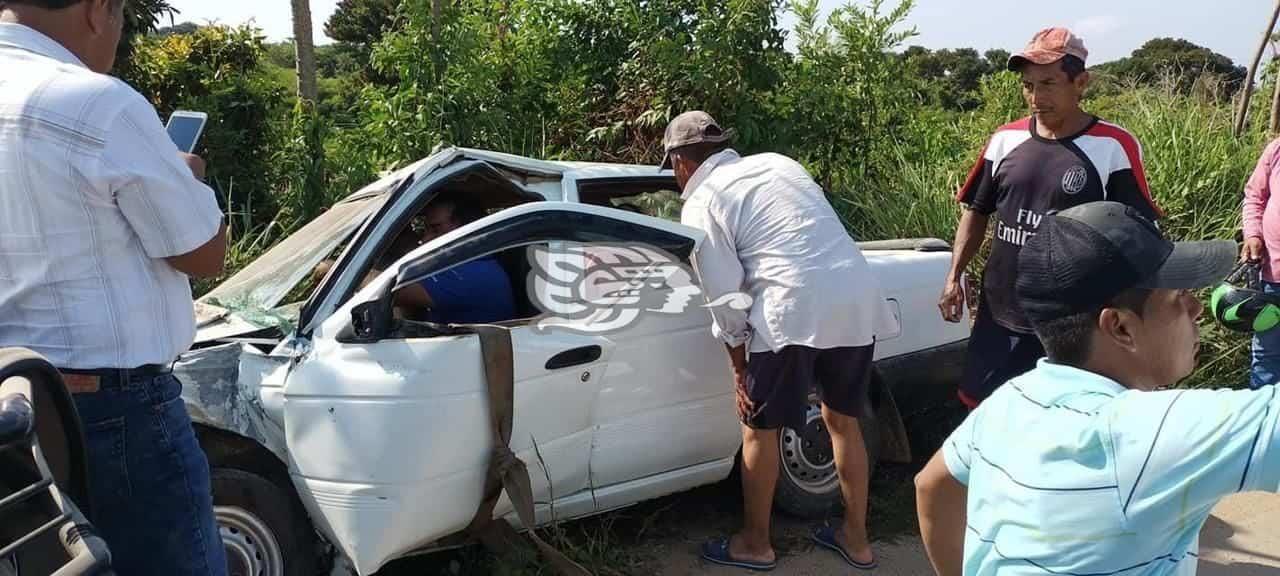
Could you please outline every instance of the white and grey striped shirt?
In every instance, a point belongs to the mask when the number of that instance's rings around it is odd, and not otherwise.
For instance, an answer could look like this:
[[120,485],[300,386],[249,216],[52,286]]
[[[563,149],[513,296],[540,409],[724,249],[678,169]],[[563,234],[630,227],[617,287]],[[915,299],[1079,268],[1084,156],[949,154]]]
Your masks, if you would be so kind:
[[214,237],[222,216],[212,191],[193,176],[168,136],[154,108],[137,92],[117,79],[91,71],[61,44],[31,28],[0,22],[0,195],[0,346],[21,346],[33,349],[61,368],[127,368],[171,361],[190,347],[196,331],[189,277],[170,266],[163,258],[188,253]]

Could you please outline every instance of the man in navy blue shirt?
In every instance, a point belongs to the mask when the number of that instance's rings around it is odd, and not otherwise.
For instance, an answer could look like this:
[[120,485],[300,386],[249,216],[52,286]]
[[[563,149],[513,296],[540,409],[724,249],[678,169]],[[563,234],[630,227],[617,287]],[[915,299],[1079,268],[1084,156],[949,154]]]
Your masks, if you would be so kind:
[[[418,319],[439,323],[490,323],[511,320],[516,316],[514,297],[510,280],[505,271],[492,256],[469,261],[433,275],[416,284],[400,289],[395,296],[396,306],[416,311],[426,310]],[[422,240],[424,244],[473,220],[465,211],[465,207],[450,199],[436,199],[423,213],[425,224]]]

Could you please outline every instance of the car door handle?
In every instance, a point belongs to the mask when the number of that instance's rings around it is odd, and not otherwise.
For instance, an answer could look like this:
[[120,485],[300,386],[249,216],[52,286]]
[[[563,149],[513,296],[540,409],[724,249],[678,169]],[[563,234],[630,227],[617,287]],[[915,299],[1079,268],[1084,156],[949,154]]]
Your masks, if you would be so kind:
[[559,353],[551,357],[545,364],[546,369],[551,370],[569,367],[589,363],[599,359],[602,353],[602,348],[598,345],[590,345],[567,350]]

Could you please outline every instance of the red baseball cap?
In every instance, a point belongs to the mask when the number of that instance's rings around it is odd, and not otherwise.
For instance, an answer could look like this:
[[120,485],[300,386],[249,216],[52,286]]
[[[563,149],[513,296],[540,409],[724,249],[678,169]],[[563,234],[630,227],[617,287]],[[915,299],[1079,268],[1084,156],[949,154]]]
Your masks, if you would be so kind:
[[1054,27],[1040,30],[1020,53],[1010,56],[1007,65],[1007,69],[1015,71],[1027,62],[1043,65],[1055,62],[1068,55],[1075,56],[1083,62],[1087,60],[1088,51],[1085,47],[1083,41],[1066,28]]

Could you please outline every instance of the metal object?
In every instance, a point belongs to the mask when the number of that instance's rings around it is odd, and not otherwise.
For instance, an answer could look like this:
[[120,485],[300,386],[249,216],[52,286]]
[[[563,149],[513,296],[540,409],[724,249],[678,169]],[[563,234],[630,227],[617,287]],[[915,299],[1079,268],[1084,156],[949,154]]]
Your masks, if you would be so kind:
[[831,441],[822,417],[820,405],[811,403],[806,413],[805,425],[798,431],[787,427],[782,428],[780,444],[784,473],[799,487],[807,492],[815,494],[824,494],[830,491],[833,485],[838,483],[838,476],[835,466]]
[[254,514],[242,508],[221,506],[214,509],[215,517],[226,553],[229,576],[284,576],[283,554],[279,544],[268,526]]
[[[33,467],[35,480],[24,487],[11,487],[14,491],[0,500],[0,509],[19,506],[29,501],[47,498],[56,512],[36,528],[0,548],[0,563],[10,564],[9,558],[26,546],[56,531],[58,541],[70,560],[53,572],[52,576],[111,575],[109,550],[78,508],[57,483],[39,443],[36,418],[40,411],[52,409],[53,405],[43,405],[37,402],[37,389],[47,392],[38,396],[43,399],[52,398],[54,394],[66,394],[56,372],[48,362],[28,350],[0,348],[0,412],[0,419],[19,424],[13,430],[26,430],[21,434],[13,434],[7,439],[10,449],[29,453],[30,459],[18,465]],[[76,429],[66,431],[79,436],[78,422],[74,422]],[[84,481],[84,478],[70,478],[68,482]]]

